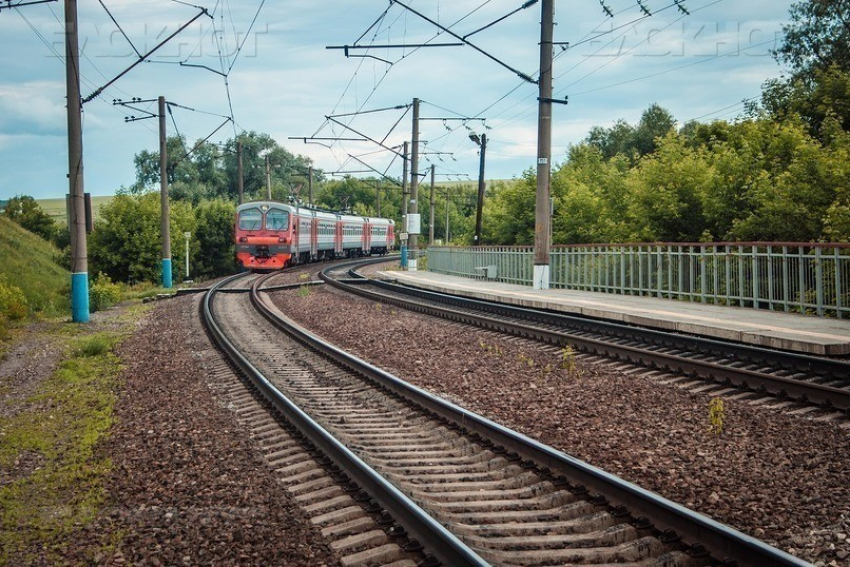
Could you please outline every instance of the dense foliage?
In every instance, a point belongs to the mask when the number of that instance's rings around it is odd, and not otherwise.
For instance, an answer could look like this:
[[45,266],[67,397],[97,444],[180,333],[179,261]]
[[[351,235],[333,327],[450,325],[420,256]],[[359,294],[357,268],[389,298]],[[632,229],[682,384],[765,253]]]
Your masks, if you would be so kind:
[[[671,114],[657,105],[649,106],[636,126],[621,120],[609,128],[594,127],[583,142],[571,148],[565,161],[553,170],[551,190],[554,202],[553,239],[555,243],[749,240],[850,242],[850,0],[805,0],[791,6],[791,22],[784,27],[785,39],[773,56],[790,71],[786,77],[766,82],[760,103],[749,105],[747,118],[736,122],[689,123],[678,129]],[[521,244],[533,242],[535,178],[531,169],[510,187],[492,192],[485,204],[484,243]]]
[[[777,241],[848,241],[850,237],[850,134],[838,131],[827,144],[811,136],[801,118],[781,120],[760,119],[692,126],[687,134],[673,130],[656,139],[657,149],[632,162],[633,156],[618,154],[607,160],[599,146],[589,141],[572,147],[567,160],[552,173],[552,195],[554,200],[553,239],[555,243],[662,241],[772,240]],[[536,181],[531,170],[511,186],[496,192],[485,203],[484,242],[523,245],[533,242]]]
[[6,217],[20,225],[27,230],[49,241],[54,239],[57,234],[57,229],[54,222],[47,213],[44,212],[33,197],[24,195],[13,197],[5,203],[5,209],[3,213]]
[[[236,202],[238,194],[238,170],[237,143],[241,141],[245,200],[266,198],[268,194],[266,163],[268,158],[268,179],[273,199],[288,200],[290,196],[297,197],[307,186],[311,161],[303,156],[296,156],[280,146],[268,135],[251,131],[226,142],[223,147],[202,141],[189,148],[182,136],[167,137],[166,146],[167,161],[166,172],[171,198],[196,204],[203,200],[221,198]],[[136,182],[128,189],[129,193],[137,195],[160,189],[160,152],[145,150],[135,156]],[[317,169],[314,173],[314,183],[323,180],[323,173]]]
[[[161,272],[161,255],[160,197],[158,193],[148,193],[141,195],[119,195],[101,210],[101,218],[95,224],[95,229],[89,238],[90,273],[103,273],[114,281],[129,283],[159,281]],[[232,232],[236,205],[219,199],[202,202],[195,208],[189,202],[174,200],[170,208],[170,226],[173,280],[178,281],[185,278],[185,232],[190,232],[190,276],[195,277],[211,277],[232,273],[234,269]]]

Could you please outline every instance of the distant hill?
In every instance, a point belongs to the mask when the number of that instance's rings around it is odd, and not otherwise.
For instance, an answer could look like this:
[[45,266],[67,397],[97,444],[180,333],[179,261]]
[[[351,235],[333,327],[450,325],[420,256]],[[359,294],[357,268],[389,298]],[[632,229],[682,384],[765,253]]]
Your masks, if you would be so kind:
[[[58,225],[63,227],[67,225],[67,218],[65,198],[55,198],[51,199],[37,199],[36,201],[43,211],[51,217]],[[99,213],[100,207],[110,202],[115,196],[92,196],[92,208],[95,221],[99,218]]]
[[60,253],[52,244],[31,233],[5,217],[0,215],[0,258],[4,258],[0,265],[0,272],[8,283],[20,288],[23,292],[31,309],[47,316],[58,316],[70,311],[70,272],[58,265],[55,260]]

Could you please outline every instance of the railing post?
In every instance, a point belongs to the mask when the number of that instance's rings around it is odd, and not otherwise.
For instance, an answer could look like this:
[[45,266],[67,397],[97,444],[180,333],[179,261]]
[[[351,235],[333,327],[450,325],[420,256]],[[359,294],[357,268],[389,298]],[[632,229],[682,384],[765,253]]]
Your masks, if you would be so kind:
[[626,271],[625,267],[626,265],[626,261],[625,248],[619,246],[620,268],[620,287],[621,293],[625,294],[626,288]]
[[806,260],[806,255],[803,251],[803,246],[797,246],[797,255],[799,259],[797,263],[797,280],[799,289],[796,291],[800,299],[800,313],[806,313],[806,272],[808,268]]
[[663,283],[664,279],[663,274],[663,263],[662,246],[656,246],[656,253],[657,273],[656,277],[657,295],[659,298],[663,297]]
[[782,282],[784,310],[787,312],[790,311],[790,291],[791,283],[789,277],[789,272],[788,265],[790,260],[789,258],[787,246],[782,246],[782,266],[783,278]]
[[642,280],[643,272],[643,252],[642,254],[643,247],[639,245],[637,249],[638,259],[638,295],[643,295],[643,278]]
[[753,308],[759,308],[759,292],[758,294],[759,286],[758,268],[757,253],[758,245],[752,245],[752,276],[753,284],[752,288],[753,302]]
[[820,247],[815,247],[816,278],[816,290],[817,312],[818,316],[823,316],[824,294],[823,285],[824,287],[823,266],[823,260]]
[[769,245],[767,248],[767,267],[768,289],[768,304],[770,310],[774,310],[774,303],[775,299],[774,294],[773,267],[773,247]]
[[734,295],[734,291],[731,284],[731,254],[729,245],[724,245],[724,250],[725,283],[725,294],[727,298],[727,305],[731,305],[731,302]]
[[835,278],[836,298],[835,302],[836,308],[836,315],[839,319],[843,318],[842,309],[843,311],[842,284],[842,260],[839,247],[834,247],[835,265]]

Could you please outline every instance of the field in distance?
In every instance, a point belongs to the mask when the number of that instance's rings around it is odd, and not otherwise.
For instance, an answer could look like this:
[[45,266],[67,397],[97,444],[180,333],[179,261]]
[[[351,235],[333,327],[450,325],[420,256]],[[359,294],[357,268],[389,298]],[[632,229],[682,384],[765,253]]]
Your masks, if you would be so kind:
[[[37,199],[36,201],[43,211],[47,214],[60,226],[67,226],[67,218],[65,198],[53,198],[51,199]],[[99,217],[99,213],[100,207],[110,202],[115,196],[93,196],[91,199],[94,218],[96,221]]]

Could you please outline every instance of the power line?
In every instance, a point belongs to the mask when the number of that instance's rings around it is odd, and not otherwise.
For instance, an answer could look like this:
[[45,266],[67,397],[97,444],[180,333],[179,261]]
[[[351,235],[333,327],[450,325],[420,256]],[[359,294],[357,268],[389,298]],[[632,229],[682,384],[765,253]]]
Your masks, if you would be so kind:
[[58,0],[22,0],[13,4],[11,0],[0,0],[0,12],[4,9],[15,8],[31,5],[54,2]]
[[113,15],[106,6],[102,0],[98,0],[100,4],[118,29],[119,31],[135,52],[140,59],[142,56],[136,47],[124,31]]

